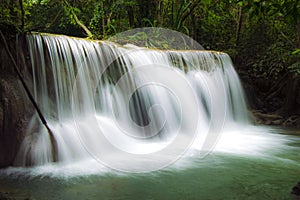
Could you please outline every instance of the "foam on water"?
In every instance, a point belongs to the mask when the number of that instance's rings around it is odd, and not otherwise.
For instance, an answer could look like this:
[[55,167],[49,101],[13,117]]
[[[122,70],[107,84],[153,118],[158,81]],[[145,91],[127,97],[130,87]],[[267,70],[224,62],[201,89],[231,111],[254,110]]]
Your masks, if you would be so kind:
[[[251,125],[241,84],[228,55],[223,53],[203,51],[162,51],[148,50],[131,46],[123,47],[110,43],[83,40],[60,36],[34,34],[28,36],[28,41],[32,65],[34,96],[47,120],[58,144],[58,163],[52,163],[51,143],[46,130],[34,116],[28,128],[26,137],[15,160],[15,165],[22,167],[8,169],[4,172],[16,174],[26,172],[33,175],[49,175],[66,176],[95,174],[114,171],[145,172],[179,166],[189,166],[184,158],[204,158],[209,152],[243,156],[271,156],[270,150],[283,146],[290,141],[289,137],[270,133],[270,129]],[[29,164],[34,166],[29,168],[21,168]]]

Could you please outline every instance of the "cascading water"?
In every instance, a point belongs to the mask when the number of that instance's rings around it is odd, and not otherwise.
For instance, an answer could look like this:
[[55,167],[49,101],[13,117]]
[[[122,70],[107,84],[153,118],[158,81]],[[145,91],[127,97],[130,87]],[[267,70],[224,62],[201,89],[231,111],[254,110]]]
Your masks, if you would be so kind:
[[[144,30],[148,41],[131,42],[130,38],[141,35],[140,30],[134,30],[109,39],[117,43],[91,41],[63,36],[40,34],[27,35],[27,41],[31,62],[27,69],[31,72],[32,92],[54,136],[57,146],[58,162],[53,162],[54,147],[48,133],[37,116],[33,116],[27,128],[27,135],[23,141],[13,166],[0,170],[0,198],[13,199],[180,199],[289,199],[291,189],[299,180],[300,169],[299,158],[300,139],[297,132],[278,128],[257,126],[252,125],[247,109],[241,84],[228,55],[224,53],[201,50],[194,42],[182,42],[183,36],[169,30],[151,29]],[[141,48],[134,45],[156,42],[164,32],[162,44],[166,45],[166,39],[171,38],[167,46],[173,49],[198,49],[196,50],[172,50],[164,51]],[[129,41],[130,45],[119,46],[124,42]]]
[[[243,127],[251,127],[242,87],[228,55],[224,53],[208,51],[162,51],[145,49],[132,46],[119,46],[114,43],[91,41],[60,36],[34,34],[27,37],[32,65],[33,82],[35,98],[55,135],[58,146],[58,162],[66,164],[94,160],[109,167],[126,171],[146,171],[158,169],[173,162],[186,153],[188,149],[197,149],[201,157],[214,148],[224,151],[235,151],[237,144],[229,147],[222,145],[222,141],[230,142],[239,141],[239,137],[245,137],[247,141],[251,137],[245,133],[239,136],[225,135],[227,130],[237,130]],[[50,140],[46,130],[39,124],[37,118],[33,117],[32,121],[28,128],[28,132],[15,161],[15,165],[19,166],[32,165],[45,165],[51,162],[52,154]],[[264,137],[255,135],[256,146],[265,147]],[[248,150],[245,141],[240,146]],[[220,145],[215,146],[219,140]],[[222,133],[222,139],[218,138]]]

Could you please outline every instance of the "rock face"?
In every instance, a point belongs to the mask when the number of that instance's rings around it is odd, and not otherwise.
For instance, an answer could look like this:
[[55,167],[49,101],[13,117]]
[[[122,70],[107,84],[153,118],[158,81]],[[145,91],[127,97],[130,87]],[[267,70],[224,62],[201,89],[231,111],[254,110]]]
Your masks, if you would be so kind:
[[[27,125],[31,117],[34,113],[34,109],[31,104],[20,81],[19,80],[13,69],[13,66],[5,52],[2,44],[0,44],[2,46],[0,49],[0,71],[1,69],[0,78],[0,168],[6,167],[12,165],[16,154],[25,135]],[[31,76],[27,74],[25,77],[29,78]]]
[[34,110],[29,101],[19,80],[15,77],[11,75],[4,76],[1,73],[0,78],[0,135],[0,167],[5,167],[11,165],[22,141],[24,137],[27,125],[32,115]]

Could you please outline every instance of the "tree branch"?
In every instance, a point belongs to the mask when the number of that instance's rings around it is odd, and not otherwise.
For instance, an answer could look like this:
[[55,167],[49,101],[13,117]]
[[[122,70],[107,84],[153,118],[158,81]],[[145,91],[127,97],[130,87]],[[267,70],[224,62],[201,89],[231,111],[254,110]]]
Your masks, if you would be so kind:
[[181,27],[183,23],[186,19],[194,10],[200,2],[200,0],[195,0],[190,6],[190,8],[182,14],[181,19],[179,19],[179,21],[177,25],[177,29],[178,31]]
[[88,37],[92,37],[93,35],[89,29],[79,20],[77,16],[73,10],[71,5],[66,1],[68,0],[64,0],[64,3],[71,9],[71,13],[73,16],[77,24],[85,31],[88,36]]
[[19,3],[21,11],[21,31],[24,32],[25,18],[25,13],[22,0],[19,0]]

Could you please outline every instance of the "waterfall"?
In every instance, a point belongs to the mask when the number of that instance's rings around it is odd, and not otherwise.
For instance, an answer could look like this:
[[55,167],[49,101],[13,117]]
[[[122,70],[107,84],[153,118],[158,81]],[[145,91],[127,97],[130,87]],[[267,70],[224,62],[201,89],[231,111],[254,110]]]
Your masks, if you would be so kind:
[[[32,69],[33,91],[36,100],[46,118],[58,144],[58,163],[71,163],[85,160],[94,159],[105,165],[117,169],[130,170],[128,162],[133,162],[134,170],[142,166],[147,166],[152,169],[157,169],[173,162],[187,150],[194,147],[204,154],[213,149],[224,129],[234,124],[246,126],[250,123],[243,91],[240,81],[229,56],[225,53],[210,51],[194,51],[156,50],[141,48],[132,45],[122,46],[110,42],[100,41],[94,41],[55,35],[33,34],[27,36]],[[51,144],[47,132],[34,115],[27,129],[28,133],[15,160],[15,165],[21,166],[30,165],[45,165],[51,162]]]

